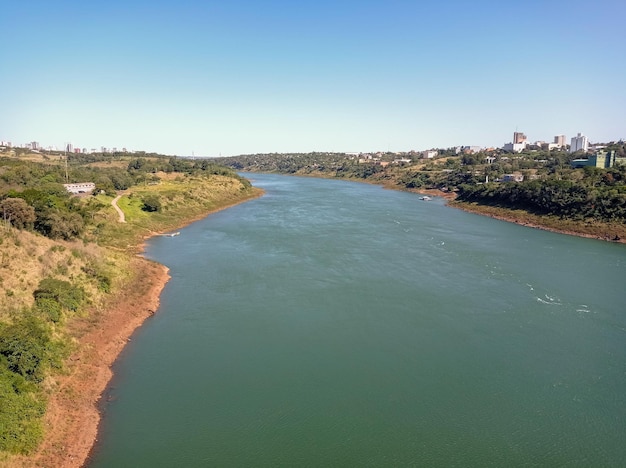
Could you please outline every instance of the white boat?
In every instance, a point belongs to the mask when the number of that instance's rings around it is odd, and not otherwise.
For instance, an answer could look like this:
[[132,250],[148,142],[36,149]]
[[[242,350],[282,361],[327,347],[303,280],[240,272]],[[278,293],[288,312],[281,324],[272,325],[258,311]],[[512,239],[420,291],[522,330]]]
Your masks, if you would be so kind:
[[423,196],[418,199],[425,201],[430,201],[431,199],[431,197],[427,196]]

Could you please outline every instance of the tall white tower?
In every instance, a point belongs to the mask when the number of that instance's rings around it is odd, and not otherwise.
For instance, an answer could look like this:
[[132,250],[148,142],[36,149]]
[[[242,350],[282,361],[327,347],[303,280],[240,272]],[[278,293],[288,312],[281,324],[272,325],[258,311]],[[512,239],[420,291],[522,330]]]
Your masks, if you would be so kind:
[[571,153],[582,150],[586,152],[588,149],[588,138],[580,133],[578,133],[576,137],[572,137],[571,142],[570,148],[569,152]]

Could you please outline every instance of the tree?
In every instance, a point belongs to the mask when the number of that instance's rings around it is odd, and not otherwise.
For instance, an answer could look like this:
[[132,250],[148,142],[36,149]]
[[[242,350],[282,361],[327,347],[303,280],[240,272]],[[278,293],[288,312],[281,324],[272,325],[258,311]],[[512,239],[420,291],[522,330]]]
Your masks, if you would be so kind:
[[134,184],[132,177],[126,173],[115,173],[110,176],[110,178],[116,190],[126,190]]
[[44,378],[46,365],[50,360],[50,351],[51,331],[42,323],[37,321],[30,315],[10,325],[0,324],[0,354],[6,361],[8,369],[22,376],[28,380],[40,381]]
[[145,166],[146,162],[147,161],[143,158],[138,158],[136,159],[131,161],[128,166],[128,170],[140,170]]
[[161,211],[161,203],[158,197],[154,195],[149,195],[151,196],[146,196],[143,200],[142,210],[150,212],[157,212]]
[[20,198],[6,198],[0,202],[0,212],[4,220],[8,222],[18,229],[32,229],[35,219],[35,211],[33,207],[29,205],[26,201]]
[[70,240],[80,235],[84,227],[84,220],[79,214],[60,210],[52,211],[50,210],[39,219],[37,229],[39,231],[48,237],[55,239],[59,238],[67,240]]

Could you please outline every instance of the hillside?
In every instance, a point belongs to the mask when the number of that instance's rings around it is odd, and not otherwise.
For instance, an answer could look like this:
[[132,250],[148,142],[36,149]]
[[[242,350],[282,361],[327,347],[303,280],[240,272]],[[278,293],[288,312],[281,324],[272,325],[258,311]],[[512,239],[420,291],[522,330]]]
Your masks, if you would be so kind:
[[[0,285],[0,427],[0,463],[4,466],[81,466],[95,438],[98,418],[96,402],[111,376],[109,367],[134,329],[157,308],[159,292],[168,277],[166,268],[138,257],[144,239],[154,234],[178,228],[211,212],[257,196],[262,193],[229,169],[202,161],[187,161],[155,156],[149,158],[119,157],[111,161],[73,160],[66,171],[64,161],[35,154],[12,154],[0,160]],[[60,183],[68,179],[72,182],[95,181],[97,189],[93,194],[69,195]],[[116,195],[121,195],[118,204],[125,214],[125,224],[120,222],[111,202]]]

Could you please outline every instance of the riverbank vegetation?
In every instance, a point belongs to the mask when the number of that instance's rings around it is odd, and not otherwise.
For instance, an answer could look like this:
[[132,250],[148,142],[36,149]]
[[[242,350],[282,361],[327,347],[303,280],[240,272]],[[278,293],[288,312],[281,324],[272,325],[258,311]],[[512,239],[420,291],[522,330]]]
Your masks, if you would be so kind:
[[[515,153],[493,150],[475,153],[465,149],[449,148],[428,152],[437,156],[423,159],[420,153],[401,153],[350,154],[340,153],[269,154],[246,155],[219,159],[221,163],[238,170],[257,172],[267,172],[357,180],[380,184],[390,188],[420,192],[435,190],[455,201],[452,205],[466,210],[553,230],[611,240],[626,240],[626,166],[620,165],[610,168],[587,167],[575,169],[569,165],[573,159],[584,157],[582,153],[569,153],[563,150],[537,150]],[[619,157],[626,155],[626,143],[620,141],[607,144],[604,150],[615,151]]]
[[[89,319],[90,314],[97,314],[133,281],[144,281],[132,265],[144,239],[153,234],[177,228],[208,213],[258,195],[259,191],[230,169],[204,160],[197,161],[153,155],[73,155],[67,160],[58,154],[46,154],[12,150],[0,153],[0,358],[0,462],[10,464],[11,454],[27,454],[35,451],[45,434],[43,422],[47,401],[57,393],[56,376],[63,375],[66,360],[81,345],[72,324],[78,319]],[[93,193],[70,194],[62,185],[66,183],[94,182],[96,189]],[[122,195],[118,203],[125,215],[125,223],[120,222],[111,202],[117,194]]]

